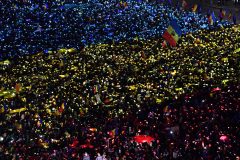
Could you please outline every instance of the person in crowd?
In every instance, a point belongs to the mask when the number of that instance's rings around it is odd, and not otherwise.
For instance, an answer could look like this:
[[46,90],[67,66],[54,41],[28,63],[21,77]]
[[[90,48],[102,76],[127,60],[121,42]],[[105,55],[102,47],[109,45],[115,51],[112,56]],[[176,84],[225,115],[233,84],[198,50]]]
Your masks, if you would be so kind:
[[83,160],[90,160],[90,156],[85,152],[83,158]]

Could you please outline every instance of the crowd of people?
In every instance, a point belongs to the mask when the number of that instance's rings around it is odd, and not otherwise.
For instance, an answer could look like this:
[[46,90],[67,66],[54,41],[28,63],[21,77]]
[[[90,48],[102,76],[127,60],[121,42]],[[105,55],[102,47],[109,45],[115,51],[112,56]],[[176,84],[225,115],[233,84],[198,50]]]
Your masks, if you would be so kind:
[[[192,159],[212,159],[216,160],[227,159],[239,159],[240,147],[240,98],[238,93],[240,88],[240,56],[240,26],[221,20],[210,26],[206,15],[192,12],[183,8],[175,8],[170,5],[171,1],[157,1],[150,3],[135,1],[119,2],[100,0],[92,2],[68,4],[57,1],[20,1],[0,1],[0,60],[0,96],[0,159],[17,159],[21,160],[30,159],[102,160],[123,160]],[[162,34],[168,26],[171,19],[176,19],[183,33],[176,47],[167,46],[163,41]],[[140,135],[151,136],[151,142],[138,142],[134,137]]]
[[185,10],[179,4],[177,8],[166,2],[171,1],[154,1],[158,3],[146,3],[146,1],[124,1],[121,3],[117,1],[105,1],[97,0],[92,3],[83,3],[67,4],[67,2],[51,1],[52,2],[42,1],[12,1],[0,2],[1,9],[0,10],[0,60],[9,57],[18,57],[27,54],[34,54],[40,51],[49,50],[56,50],[65,47],[79,49],[86,45],[104,43],[111,43],[126,40],[131,41],[137,37],[143,39],[161,37],[164,31],[168,26],[171,19],[176,19],[181,27],[183,34],[194,32],[200,29],[207,29],[219,26],[228,26],[230,23],[224,20],[216,23],[216,26],[209,25],[208,19],[206,13],[200,14],[197,10],[195,14],[191,9]]
[[[239,159],[239,115],[240,111],[239,104],[239,64],[240,32],[239,26],[229,27],[211,30],[203,30],[181,37],[176,48],[160,46],[163,39],[154,38],[146,40],[136,39],[130,43],[126,41],[110,44],[91,45],[78,50],[71,48],[54,51],[41,52],[35,55],[27,55],[14,60],[7,60],[1,63],[1,75],[0,79],[1,89],[0,105],[1,109],[0,152],[0,159],[106,159],[110,160],[119,159],[137,159],[141,160],[160,159]],[[154,140],[150,143],[136,143],[133,137],[137,135],[150,135]],[[9,95],[4,95],[9,90],[13,92]]]

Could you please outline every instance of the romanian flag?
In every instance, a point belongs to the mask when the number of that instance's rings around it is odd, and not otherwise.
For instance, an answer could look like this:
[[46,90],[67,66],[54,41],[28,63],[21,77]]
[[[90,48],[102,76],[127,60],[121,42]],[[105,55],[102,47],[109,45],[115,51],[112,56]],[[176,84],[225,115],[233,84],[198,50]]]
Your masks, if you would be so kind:
[[167,47],[167,43],[166,40],[164,40],[161,45],[162,45],[162,49],[163,48]]
[[210,25],[213,25],[213,21],[212,16],[211,14],[208,18],[208,21]]
[[113,137],[117,135],[118,133],[117,134],[118,130],[119,129],[114,129],[110,131],[109,134],[109,135]]
[[231,20],[232,18],[232,13],[230,12],[228,16],[228,20]]
[[98,93],[99,91],[99,87],[100,89],[99,85],[95,85],[93,89],[94,94]]
[[224,16],[225,18],[226,12],[225,10],[221,10],[220,13],[220,18],[222,18],[223,20]]
[[65,109],[65,103],[62,103],[59,109],[59,112],[62,113]]
[[188,4],[187,4],[186,0],[183,0],[182,2],[182,6],[183,10],[187,9]]
[[116,134],[116,129],[114,129],[110,132],[112,132],[112,136],[115,136]]
[[167,113],[169,110],[169,106],[165,106],[163,110],[164,113]]
[[230,12],[228,16],[228,20],[231,20],[232,18],[232,13]]
[[182,34],[181,30],[178,24],[177,24],[176,20],[172,20],[170,23],[170,24],[166,31],[164,32],[163,37],[166,41],[168,41],[171,46],[176,46],[177,42],[178,42],[179,38]]
[[199,5],[195,4],[192,9],[192,12],[196,12],[198,7],[198,6]]
[[216,22],[216,18],[214,12],[211,12],[213,13],[209,16],[208,21],[211,26],[212,24],[213,26],[214,22]]
[[21,89],[21,84],[19,83],[18,82],[15,86],[16,93],[19,93]]

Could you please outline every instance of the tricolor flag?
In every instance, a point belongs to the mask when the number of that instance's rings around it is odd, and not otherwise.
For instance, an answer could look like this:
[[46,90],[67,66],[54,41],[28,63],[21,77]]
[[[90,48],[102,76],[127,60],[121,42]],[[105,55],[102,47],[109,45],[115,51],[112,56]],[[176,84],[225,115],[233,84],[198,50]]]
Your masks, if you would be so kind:
[[172,20],[170,23],[170,24],[166,31],[164,32],[163,37],[171,46],[176,46],[177,42],[178,42],[179,38],[182,34],[180,26],[178,25],[176,20]]
[[114,129],[110,132],[112,132],[112,136],[115,136],[116,134],[116,129]]
[[161,45],[162,45],[162,49],[163,48],[167,47],[167,43],[166,40],[164,40]]
[[15,86],[16,93],[19,93],[21,89],[21,84],[19,83],[18,82]]
[[209,15],[208,20],[209,24],[212,25],[213,25],[213,22],[212,15]]
[[187,9],[188,4],[187,4],[186,0],[183,0],[182,3],[182,8],[183,10]]
[[198,6],[199,5],[195,4],[192,9],[192,12],[196,12],[198,7]]
[[94,85],[93,90],[94,94],[98,93],[99,91],[99,85]]
[[226,11],[222,9],[221,9],[219,14],[219,18],[222,19],[224,19],[225,15],[226,15]]
[[208,17],[208,21],[210,25],[212,25],[216,22],[216,18],[214,12],[212,12],[212,14]]
[[112,130],[109,132],[109,135],[113,137],[117,135],[118,135],[118,129],[116,128]]
[[59,112],[62,113],[65,109],[65,103],[62,103],[59,109]]
[[169,110],[169,106],[165,106],[163,110],[164,113],[167,113]]
[[43,122],[39,114],[38,117],[37,126],[40,127],[41,126]]
[[232,18],[232,12],[230,11],[228,15],[228,20],[231,20]]

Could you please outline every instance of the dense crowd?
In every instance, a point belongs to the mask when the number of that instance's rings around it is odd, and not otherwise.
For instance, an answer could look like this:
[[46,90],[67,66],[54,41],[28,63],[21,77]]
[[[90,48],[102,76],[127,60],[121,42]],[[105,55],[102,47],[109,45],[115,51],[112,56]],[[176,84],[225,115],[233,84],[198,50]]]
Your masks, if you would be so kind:
[[[182,37],[177,48],[161,48],[162,39],[150,39],[143,41],[136,39],[131,43],[124,41],[120,43],[92,45],[81,50],[69,49],[63,49],[56,51],[41,52],[33,56],[27,55],[15,60],[6,61],[1,66],[1,75],[0,79],[1,93],[8,90],[14,90],[12,96],[1,96],[0,104],[4,111],[1,115],[0,146],[0,159],[97,159],[137,159],[141,160],[156,159],[239,159],[239,133],[239,107],[240,101],[238,92],[240,87],[239,78],[239,64],[240,32],[239,26],[235,26],[216,30],[200,31]],[[149,135],[155,139],[151,143],[136,143],[133,138],[136,135]],[[26,108],[19,113],[13,113],[14,108]],[[219,137],[227,136],[223,139]]]
[[5,59],[8,57],[19,57],[28,54],[34,54],[40,51],[49,50],[56,50],[65,47],[69,48],[73,47],[79,49],[86,45],[104,43],[111,43],[126,40],[131,41],[135,38],[145,39],[157,37],[161,37],[164,31],[168,26],[171,19],[177,19],[178,22],[182,29],[183,34],[194,32],[200,29],[205,29],[214,28],[218,26],[225,26],[229,25],[229,22],[223,21],[216,23],[216,26],[209,25],[208,19],[206,14],[202,14],[191,12],[191,9],[187,10],[184,10],[179,7],[174,7],[170,5],[164,5],[161,3],[151,3],[132,1],[122,2],[122,3],[115,1],[105,1],[97,0],[93,3],[82,3],[68,4],[65,2],[53,1],[49,2],[45,1],[24,1],[24,3],[20,1],[12,1],[0,2],[1,9],[0,10],[0,59]]
[[[240,66],[239,62],[240,40],[240,26],[231,27],[229,22],[223,21],[210,25],[207,16],[177,8],[172,8],[171,1],[163,2],[168,4],[131,1],[123,2],[97,0],[92,3],[71,3],[56,1],[1,1],[0,34],[0,59],[6,59],[0,63],[0,159],[81,159],[86,160],[95,159],[99,160],[132,159],[143,160],[166,159],[239,159],[240,138],[240,98],[238,93],[240,88]],[[184,35],[179,41],[176,48],[162,46],[162,34],[169,24],[170,19],[176,19],[181,28]],[[151,136],[153,140],[148,143],[136,143],[135,135],[142,135]]]

